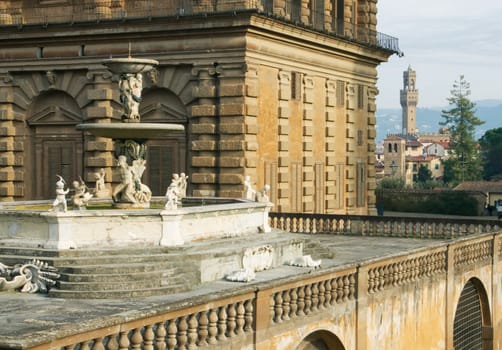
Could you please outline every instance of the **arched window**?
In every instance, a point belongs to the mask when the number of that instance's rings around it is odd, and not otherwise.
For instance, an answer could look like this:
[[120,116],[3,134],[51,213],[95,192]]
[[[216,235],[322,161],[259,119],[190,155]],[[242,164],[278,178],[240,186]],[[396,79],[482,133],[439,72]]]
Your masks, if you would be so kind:
[[388,145],[388,152],[391,153],[392,153],[392,145],[390,142]]
[[467,350],[480,349],[478,350],[492,349],[492,339],[483,338],[483,334],[491,334],[491,332],[486,332],[486,328],[491,327],[491,319],[488,301],[486,293],[482,284],[478,279],[472,278],[465,285],[461,293],[457,306],[455,314],[453,335],[454,347],[457,350]]
[[394,152],[398,152],[398,147],[397,143],[394,143]]

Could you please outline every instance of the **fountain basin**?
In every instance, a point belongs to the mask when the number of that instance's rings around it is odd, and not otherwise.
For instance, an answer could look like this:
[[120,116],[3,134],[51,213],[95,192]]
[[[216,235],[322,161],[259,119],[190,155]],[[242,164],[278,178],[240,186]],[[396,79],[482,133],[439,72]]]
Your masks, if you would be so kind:
[[158,65],[160,63],[158,61],[151,59],[147,59],[133,58],[130,57],[126,58],[119,58],[109,59],[102,62],[111,72],[118,74],[134,74],[146,72],[150,71],[153,67]]
[[184,126],[179,124],[153,123],[89,123],[87,124],[79,124],[75,127],[79,130],[87,131],[96,136],[114,139],[128,139],[141,140],[170,135],[174,131],[185,131]]
[[142,246],[176,246],[195,241],[231,237],[250,236],[262,231],[268,225],[268,213],[272,204],[236,200],[232,203],[183,208],[171,210],[154,209],[123,210],[119,209],[55,212],[39,210],[20,210],[15,208],[20,206],[15,202],[9,203],[12,208],[4,204],[0,210],[0,246],[18,246],[59,250],[100,247],[104,248]]

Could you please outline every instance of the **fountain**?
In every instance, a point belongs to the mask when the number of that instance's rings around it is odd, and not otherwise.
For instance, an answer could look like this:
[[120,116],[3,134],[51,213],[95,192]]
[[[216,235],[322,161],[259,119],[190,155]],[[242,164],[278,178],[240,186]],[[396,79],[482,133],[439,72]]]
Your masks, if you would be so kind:
[[156,60],[132,58],[109,59],[102,63],[114,74],[119,75],[120,102],[123,108],[122,123],[107,123],[81,124],[77,125],[77,129],[87,131],[96,136],[114,139],[115,153],[120,171],[121,183],[113,189],[112,197],[116,208],[149,208],[152,194],[148,186],[142,183],[141,179],[146,166],[145,154],[147,150],[146,141],[151,138],[165,135],[173,131],[185,130],[183,125],[155,123],[140,123],[139,105],[141,101],[141,94],[143,82],[142,74],[151,70],[158,64]]
[[[140,181],[145,167],[146,143],[148,139],[184,129],[181,125],[154,123],[140,123],[139,106],[141,100],[142,74],[157,65],[157,61],[132,57],[106,60],[102,63],[113,73],[119,75],[120,100],[124,110],[121,123],[78,124],[77,128],[97,136],[113,139],[121,182],[112,189],[113,209],[83,210],[90,198],[82,179],[73,182],[76,194],[73,198],[73,204],[78,210],[67,210],[65,197],[68,191],[62,178],[58,179],[56,197],[51,211],[34,208],[31,202],[1,203],[0,208],[0,261],[13,265],[21,263],[19,256],[30,256],[47,261],[61,270],[61,281],[50,291],[49,296],[73,298],[115,298],[154,295],[188,290],[202,283],[220,279],[234,270],[231,280],[248,281],[255,277],[253,273],[280,265],[303,254],[303,240],[285,235],[273,235],[268,224],[268,212],[272,206],[267,197],[268,185],[258,192],[250,188],[250,178],[246,177],[246,199],[204,198],[198,202],[212,202],[208,205],[178,207],[179,199],[186,189],[187,175],[173,176],[173,182],[167,190],[165,206],[151,207],[152,197],[150,189]],[[104,189],[98,190],[98,183],[104,181],[103,174],[96,173],[96,194]],[[17,270],[22,272],[37,267],[32,262]],[[262,239],[255,236],[260,233],[267,233]]]

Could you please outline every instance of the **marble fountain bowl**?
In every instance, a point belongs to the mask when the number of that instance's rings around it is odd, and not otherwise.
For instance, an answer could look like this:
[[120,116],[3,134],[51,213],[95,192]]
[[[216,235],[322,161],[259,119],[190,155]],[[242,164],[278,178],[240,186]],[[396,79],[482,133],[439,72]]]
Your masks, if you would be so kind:
[[[96,247],[106,248],[123,247],[131,247],[179,246],[187,243],[211,239],[249,236],[263,231],[264,227],[268,227],[268,213],[271,207],[271,203],[260,203],[237,199],[219,198],[212,198],[210,204],[203,198],[190,197],[193,206],[170,209],[105,209],[71,210],[60,212],[39,208],[43,203],[50,207],[49,202],[11,202],[0,205],[0,246],[18,246],[56,250],[81,249]],[[195,201],[202,205],[194,205]]]
[[150,71],[153,67],[158,65],[160,63],[158,61],[151,59],[147,59],[133,58],[129,57],[127,58],[116,58],[105,60],[101,63],[104,65],[112,72],[118,74],[135,74],[142,73]]

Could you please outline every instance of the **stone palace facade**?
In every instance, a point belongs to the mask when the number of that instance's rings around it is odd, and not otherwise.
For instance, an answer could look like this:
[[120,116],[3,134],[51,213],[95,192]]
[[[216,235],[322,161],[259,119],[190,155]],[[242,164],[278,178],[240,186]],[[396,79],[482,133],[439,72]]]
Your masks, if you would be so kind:
[[257,188],[270,183],[270,196],[276,211],[351,214],[375,213],[375,184],[374,163],[377,66],[399,51],[397,39],[376,32],[377,0],[200,0],[196,1],[54,0],[10,0],[0,2],[0,199],[4,201],[53,198],[56,173],[70,182],[80,177],[92,183],[94,174],[104,168],[108,185],[119,180],[113,171],[116,165],[111,141],[75,129],[76,124],[118,122],[121,116],[116,76],[109,73],[101,63],[105,58],[130,56],[158,60],[161,65],[144,79],[143,99],[140,106],[142,121],[183,124],[186,131],[150,141],[144,182],[148,183],[154,195],[164,195],[172,173],[185,172],[189,177],[189,195],[198,196],[243,197],[245,176],[251,176]]

